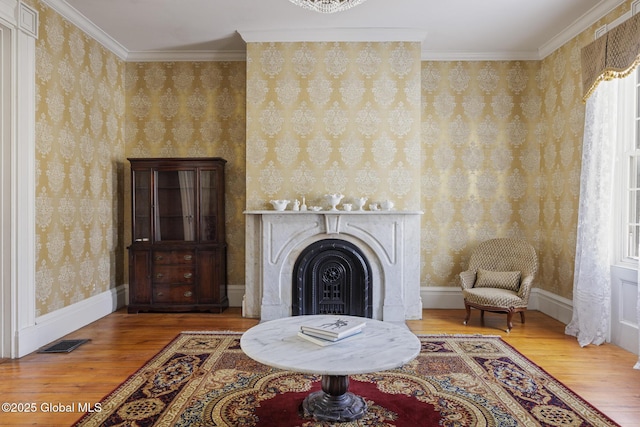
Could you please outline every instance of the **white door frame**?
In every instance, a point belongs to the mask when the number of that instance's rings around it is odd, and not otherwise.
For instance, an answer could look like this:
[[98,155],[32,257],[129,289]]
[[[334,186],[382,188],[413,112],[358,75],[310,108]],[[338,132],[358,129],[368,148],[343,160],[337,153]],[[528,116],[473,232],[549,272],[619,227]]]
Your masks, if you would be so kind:
[[[2,91],[3,111],[3,131],[0,135],[3,156],[2,167],[9,165],[10,170],[8,174],[3,173],[0,200],[2,219],[2,236],[0,256],[0,297],[2,313],[0,336],[0,356],[16,358],[28,353],[28,349],[21,345],[21,339],[35,324],[35,180],[35,43],[38,33],[38,12],[17,0],[0,0],[0,23],[10,32],[9,52],[3,52],[3,63],[9,57],[10,76],[9,93]],[[3,158],[7,152],[10,158]]]
[[11,30],[0,22],[0,220],[0,329],[0,358],[8,358],[11,354],[11,294],[10,290],[11,276],[11,171],[11,135],[12,131],[11,122],[11,79],[12,63]]

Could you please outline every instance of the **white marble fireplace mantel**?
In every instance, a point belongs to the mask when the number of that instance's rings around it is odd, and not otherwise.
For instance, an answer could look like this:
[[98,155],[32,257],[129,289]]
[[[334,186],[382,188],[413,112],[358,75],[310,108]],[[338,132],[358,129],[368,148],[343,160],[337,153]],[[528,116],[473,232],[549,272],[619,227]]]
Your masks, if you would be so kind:
[[270,320],[290,316],[292,308],[293,269],[299,254],[312,243],[325,239],[341,239],[355,244],[365,255],[371,267],[373,292],[373,319],[400,322],[411,319],[420,319],[422,315],[422,305],[420,294],[420,211],[310,211],[259,211],[245,211],[246,219],[246,262],[245,266],[246,284],[243,308],[243,316]]

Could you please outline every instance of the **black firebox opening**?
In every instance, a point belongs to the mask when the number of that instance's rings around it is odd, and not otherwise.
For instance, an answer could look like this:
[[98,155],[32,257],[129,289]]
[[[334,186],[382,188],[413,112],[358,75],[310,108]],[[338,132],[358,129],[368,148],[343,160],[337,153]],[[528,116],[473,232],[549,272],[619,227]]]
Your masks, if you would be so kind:
[[372,318],[372,297],[371,268],[362,251],[355,245],[347,241],[338,239],[325,239],[313,243],[303,250],[296,261],[293,273],[293,293],[292,315],[325,314],[337,314],[358,316]]

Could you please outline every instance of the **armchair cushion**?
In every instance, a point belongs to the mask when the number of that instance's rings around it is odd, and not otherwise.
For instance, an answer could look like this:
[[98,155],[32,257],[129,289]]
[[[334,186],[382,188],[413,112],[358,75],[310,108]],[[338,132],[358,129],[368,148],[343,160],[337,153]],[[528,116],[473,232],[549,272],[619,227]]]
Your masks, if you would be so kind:
[[513,308],[517,308],[526,307],[527,302],[518,297],[517,293],[509,290],[493,288],[474,288],[463,291],[465,301],[469,303],[486,307],[495,310],[499,310],[500,307],[505,309],[501,311],[508,311]]
[[495,288],[509,290],[516,292],[518,291],[520,287],[521,271],[493,271],[481,269],[478,269],[476,275],[476,281],[473,288]]

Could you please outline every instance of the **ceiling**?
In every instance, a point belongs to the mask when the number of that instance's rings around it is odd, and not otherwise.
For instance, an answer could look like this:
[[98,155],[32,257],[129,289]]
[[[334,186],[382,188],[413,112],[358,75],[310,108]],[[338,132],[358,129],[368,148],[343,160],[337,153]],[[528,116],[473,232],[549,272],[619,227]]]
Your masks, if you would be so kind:
[[283,0],[43,0],[126,60],[208,59],[213,60],[244,59],[246,45],[242,32],[273,34],[296,34],[297,40],[303,41],[305,32],[322,32],[335,35],[347,29],[365,32],[389,33],[396,29],[421,31],[423,59],[463,60],[478,59],[541,59],[592,24],[625,0],[369,0],[349,10],[332,14],[324,14],[304,9]]

